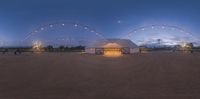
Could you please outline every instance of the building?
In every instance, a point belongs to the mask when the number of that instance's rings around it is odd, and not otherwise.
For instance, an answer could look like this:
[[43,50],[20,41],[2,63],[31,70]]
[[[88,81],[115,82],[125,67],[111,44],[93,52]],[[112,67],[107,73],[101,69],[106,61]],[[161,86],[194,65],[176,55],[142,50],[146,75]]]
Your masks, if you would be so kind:
[[85,52],[88,53],[93,54],[108,55],[118,55],[127,54],[138,53],[139,51],[139,47],[134,43],[130,40],[128,39],[109,39],[105,40],[100,40],[93,43],[86,47]]

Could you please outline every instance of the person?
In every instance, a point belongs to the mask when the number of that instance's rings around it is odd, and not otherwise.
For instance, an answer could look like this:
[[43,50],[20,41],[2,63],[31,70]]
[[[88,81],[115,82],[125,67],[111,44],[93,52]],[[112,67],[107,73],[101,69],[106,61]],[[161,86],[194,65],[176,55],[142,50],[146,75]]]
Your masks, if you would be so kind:
[[21,54],[21,53],[20,49],[17,49],[14,53],[15,55],[20,54]]

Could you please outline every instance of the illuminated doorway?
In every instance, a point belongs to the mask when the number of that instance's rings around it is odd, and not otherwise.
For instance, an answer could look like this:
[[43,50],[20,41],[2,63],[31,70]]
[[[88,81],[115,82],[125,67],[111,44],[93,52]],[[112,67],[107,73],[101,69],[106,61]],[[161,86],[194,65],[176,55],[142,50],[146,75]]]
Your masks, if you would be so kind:
[[108,43],[103,46],[104,50],[103,48],[104,56],[111,57],[117,57],[122,55],[122,53],[121,46],[119,44],[115,43]]
[[113,57],[121,56],[122,54],[121,48],[104,48],[104,56]]

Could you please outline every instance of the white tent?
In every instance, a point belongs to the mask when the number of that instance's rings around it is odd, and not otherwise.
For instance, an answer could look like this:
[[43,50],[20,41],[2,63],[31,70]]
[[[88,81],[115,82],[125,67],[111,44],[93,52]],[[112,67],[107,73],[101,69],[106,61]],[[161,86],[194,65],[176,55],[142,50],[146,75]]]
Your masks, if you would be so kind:
[[128,39],[108,39],[106,40],[102,40],[96,41],[91,44],[88,45],[85,50],[86,53],[97,54],[103,54],[106,48],[107,49],[118,49],[124,54],[136,53],[139,52],[139,47],[134,43],[130,40]]

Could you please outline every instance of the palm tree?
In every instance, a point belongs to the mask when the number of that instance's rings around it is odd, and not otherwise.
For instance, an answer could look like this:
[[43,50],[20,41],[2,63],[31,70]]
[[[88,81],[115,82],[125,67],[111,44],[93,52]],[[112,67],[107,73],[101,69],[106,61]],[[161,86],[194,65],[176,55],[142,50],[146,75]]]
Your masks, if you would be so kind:
[[157,39],[158,44],[160,45],[162,40],[161,39]]

